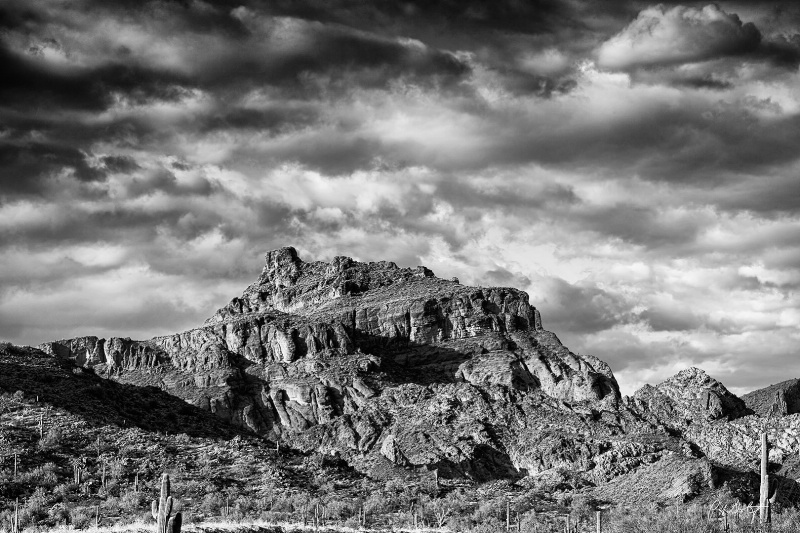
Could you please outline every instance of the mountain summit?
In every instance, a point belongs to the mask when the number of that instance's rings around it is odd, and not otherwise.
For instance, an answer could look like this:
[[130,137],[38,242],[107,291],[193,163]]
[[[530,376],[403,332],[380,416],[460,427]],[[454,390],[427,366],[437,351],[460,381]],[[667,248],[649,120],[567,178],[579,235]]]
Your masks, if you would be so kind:
[[[260,277],[196,329],[143,341],[86,337],[45,343],[40,349],[59,358],[68,358],[120,383],[155,386],[238,426],[302,451],[315,451],[338,456],[356,470],[375,478],[405,476],[409,472],[434,472],[443,478],[516,479],[552,472],[580,472],[581,483],[597,487],[597,495],[612,501],[644,497],[626,490],[625,476],[653,482],[646,499],[686,498],[716,485],[718,468],[746,470],[761,424],[745,403],[699,369],[689,369],[654,387],[648,386],[624,400],[610,367],[594,356],[574,354],[543,326],[540,314],[521,290],[504,287],[474,287],[439,278],[426,267],[402,268],[391,262],[362,262],[339,256],[328,262],[304,262],[293,247],[269,251]],[[792,452],[788,443],[780,453]]]
[[367,471],[385,461],[391,466],[423,466],[461,474],[492,476],[493,464],[512,470],[538,470],[549,462],[542,457],[532,458],[525,441],[543,420],[541,409],[563,409],[562,404],[585,404],[587,409],[616,410],[621,396],[611,369],[598,358],[570,353],[552,332],[543,329],[539,311],[529,303],[527,294],[514,288],[472,287],[436,277],[427,267],[401,268],[390,262],[359,262],[344,256],[328,262],[304,262],[292,247],[269,251],[260,278],[196,329],[143,341],[86,337],[42,344],[42,350],[93,367],[119,381],[156,386],[253,431],[303,448],[328,449]]

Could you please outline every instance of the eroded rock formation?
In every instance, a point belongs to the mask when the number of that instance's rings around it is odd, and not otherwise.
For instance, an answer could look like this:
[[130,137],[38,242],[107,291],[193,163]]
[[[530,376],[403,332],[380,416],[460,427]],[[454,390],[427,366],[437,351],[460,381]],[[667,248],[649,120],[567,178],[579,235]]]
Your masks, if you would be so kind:
[[[676,486],[660,486],[656,492],[665,497],[685,498],[715,482],[708,458],[733,468],[748,464],[757,419],[742,401],[699,369],[689,369],[656,386],[647,386],[623,401],[611,369],[596,357],[576,354],[564,347],[555,334],[544,329],[539,311],[529,303],[528,294],[513,288],[464,286],[456,280],[439,279],[426,267],[402,268],[390,262],[365,263],[339,256],[328,262],[303,262],[292,247],[268,252],[263,270],[257,281],[196,329],[143,341],[86,337],[47,343],[40,348],[51,354],[100,371],[123,383],[154,385],[224,419],[297,448],[339,455],[354,467],[373,476],[389,475],[396,469],[436,470],[440,476],[479,479],[532,476],[561,469],[580,471],[587,482],[603,486],[624,475],[636,479],[639,471],[660,473],[676,467],[687,474]],[[796,450],[798,441],[775,434],[781,454]],[[775,408],[785,414],[795,408],[791,388]]]

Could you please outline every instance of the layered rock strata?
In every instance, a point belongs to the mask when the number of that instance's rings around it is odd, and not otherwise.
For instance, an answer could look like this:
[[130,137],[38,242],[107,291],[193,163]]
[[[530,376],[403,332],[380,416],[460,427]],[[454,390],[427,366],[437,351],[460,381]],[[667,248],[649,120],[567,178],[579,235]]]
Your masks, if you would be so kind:
[[[439,279],[426,267],[402,268],[390,262],[365,263],[339,256],[328,262],[303,262],[292,247],[268,252],[260,278],[196,329],[143,341],[86,337],[47,343],[40,348],[55,356],[72,359],[120,382],[156,386],[228,421],[300,449],[339,455],[354,467],[373,476],[388,476],[399,470],[436,470],[440,476],[479,479],[523,477],[562,470],[581,471],[585,482],[601,486],[647,467],[649,472],[662,472],[677,464],[687,473],[686,483],[659,491],[667,496],[684,498],[698,487],[711,488],[714,479],[704,456],[728,466],[746,463],[750,454],[721,452],[726,432],[751,412],[743,401],[698,369],[689,369],[655,387],[648,386],[623,401],[611,369],[596,357],[576,354],[564,347],[555,334],[544,329],[539,311],[529,303],[527,294],[514,288],[464,286],[456,280]],[[752,432],[748,429],[739,446],[748,448]],[[789,438],[780,450],[794,450]]]
[[[530,305],[527,294],[516,289],[471,287],[435,277],[426,267],[402,268],[390,262],[361,263],[342,256],[327,262],[303,262],[292,247],[267,253],[264,269],[257,281],[197,329],[140,342],[128,339],[87,337],[47,343],[40,348],[112,376],[119,381],[155,385],[258,433],[290,441],[296,446],[339,452],[362,469],[380,468],[381,464],[435,468],[457,475],[491,476],[505,471],[518,475],[576,461],[588,463],[588,452],[568,453],[564,460],[554,460],[551,451],[556,447],[546,435],[562,433],[566,416],[580,433],[599,411],[617,409],[620,393],[610,368],[597,358],[570,353],[553,333],[543,329],[539,311]],[[596,414],[583,415],[564,409],[563,404],[593,404]],[[621,432],[618,419],[613,424],[599,423],[597,432],[609,436]],[[531,433],[542,442],[542,449],[524,445]]]

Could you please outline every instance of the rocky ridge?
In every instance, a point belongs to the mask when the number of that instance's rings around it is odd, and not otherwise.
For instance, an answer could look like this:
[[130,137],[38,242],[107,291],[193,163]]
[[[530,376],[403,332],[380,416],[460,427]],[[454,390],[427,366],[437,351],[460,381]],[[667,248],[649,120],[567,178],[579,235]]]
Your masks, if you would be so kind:
[[749,409],[761,416],[769,417],[772,416],[780,417],[792,414],[800,413],[800,379],[792,379],[754,391],[743,396],[742,399]]
[[[328,262],[303,262],[292,247],[269,252],[259,279],[195,330],[143,341],[86,337],[50,342],[39,347],[53,356],[72,359],[120,382],[158,387],[228,421],[301,450],[316,450],[340,456],[350,465],[373,477],[391,476],[395,471],[436,471],[439,476],[470,479],[531,478],[560,470],[579,471],[587,484],[610,488],[620,476],[648,476],[647,472],[686,472],[686,479],[656,491],[664,499],[689,497],[716,484],[711,461],[723,468],[749,469],[760,417],[721,384],[697,369],[689,369],[654,387],[646,386],[630,398],[622,398],[610,367],[593,356],[575,354],[562,345],[557,336],[543,328],[541,315],[523,292],[513,288],[464,286],[456,281],[437,278],[427,267],[401,268],[390,262],[363,263],[339,256]],[[786,435],[774,453],[796,453],[798,441]]]

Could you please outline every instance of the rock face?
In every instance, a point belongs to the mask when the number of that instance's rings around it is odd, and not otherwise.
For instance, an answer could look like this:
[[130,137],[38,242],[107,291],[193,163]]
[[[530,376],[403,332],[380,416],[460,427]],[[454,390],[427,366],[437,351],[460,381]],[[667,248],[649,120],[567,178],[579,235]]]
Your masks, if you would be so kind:
[[758,415],[765,416],[783,416],[793,414],[800,413],[800,379],[791,379],[744,395],[742,399],[749,408]]
[[[450,367],[432,368],[437,362],[447,360],[468,360],[474,355],[491,352],[497,365],[484,367],[483,378],[508,380],[522,386],[539,388],[549,396],[567,401],[606,401],[613,404],[619,400],[619,390],[610,368],[597,358],[574,355],[563,347],[555,335],[542,329],[540,313],[529,304],[527,294],[512,288],[475,288],[437,278],[427,268],[403,269],[390,262],[360,263],[346,257],[335,257],[332,262],[303,263],[293,248],[284,248],[267,254],[265,267],[258,281],[207,321],[208,327],[222,327],[228,348],[256,363],[279,361],[286,363],[305,357],[314,357],[327,351],[346,355],[355,348],[380,355],[413,370],[422,367],[427,375],[433,370],[438,380],[452,381],[456,378]],[[273,317],[276,311],[288,314],[282,324],[258,320]],[[475,373],[471,366],[459,375],[465,379]],[[414,350],[420,347],[440,349]]]
[[693,367],[680,372],[671,378],[654,387],[647,385],[637,391],[628,403],[630,408],[639,412],[642,417],[675,429],[698,422],[706,422],[722,419],[730,420],[746,415],[749,411],[745,403],[726,389],[723,384],[707,375],[703,370]]
[[[713,473],[704,455],[728,465],[747,464],[750,453],[724,443],[734,438],[731,420],[738,424],[751,412],[744,402],[697,368],[687,370],[654,387],[648,386],[623,401],[611,369],[596,357],[575,354],[563,346],[555,334],[544,329],[539,311],[530,305],[527,294],[514,288],[464,286],[456,280],[439,279],[426,267],[402,268],[390,262],[363,263],[339,256],[328,262],[303,262],[292,247],[268,252],[260,278],[196,329],[143,341],[87,337],[51,342],[39,347],[53,356],[69,358],[125,384],[152,385],[235,424],[299,449],[337,454],[355,468],[377,478],[407,469],[436,471],[439,476],[478,479],[532,477],[563,470],[580,471],[586,481],[601,487],[622,476],[636,477],[642,469],[657,473],[679,467],[687,475],[676,485],[658,486],[658,498],[684,498],[714,486]],[[785,389],[783,413],[796,408],[792,391]],[[741,447],[750,446],[751,432],[740,434]],[[791,438],[784,437],[786,453],[794,449]]]
[[163,353],[144,343],[133,341],[129,338],[116,338],[104,339],[91,336],[73,339],[56,341],[45,343],[38,347],[46,353],[63,358],[73,359],[80,366],[92,367],[102,365],[109,367],[129,370],[144,367],[151,367],[168,362]]
[[[539,312],[529,303],[527,294],[512,288],[467,287],[454,280],[438,279],[427,267],[401,268],[390,262],[363,263],[339,256],[328,262],[303,262],[292,247],[268,252],[263,270],[257,281],[197,329],[144,341],[88,337],[51,342],[40,347],[47,352],[105,372],[118,381],[157,386],[234,423],[301,448],[324,450],[341,454],[356,467],[368,471],[407,466],[438,469],[443,475],[489,477],[540,471],[562,464],[590,463],[594,447],[614,447],[564,433],[584,434],[587,426],[596,426],[594,434],[611,438],[622,432],[620,418],[614,413],[601,420],[603,412],[616,413],[621,397],[611,369],[597,358],[571,353],[553,333],[543,329]],[[586,406],[578,411],[566,405]]]

